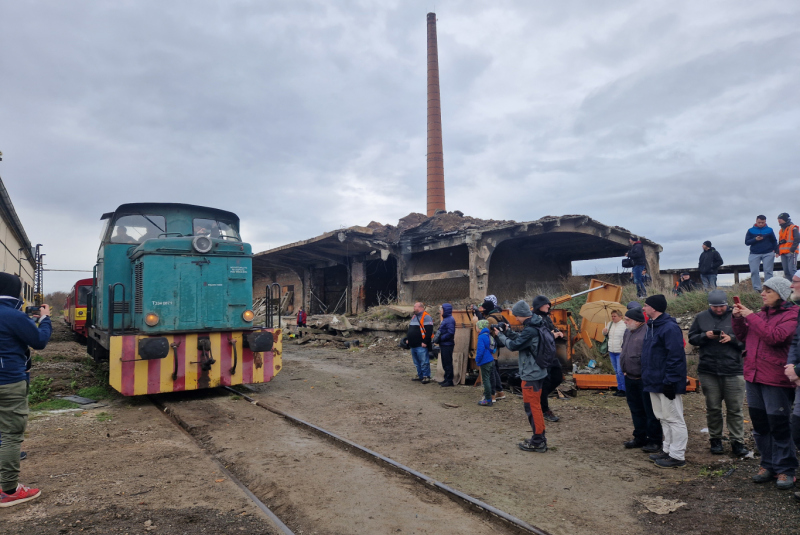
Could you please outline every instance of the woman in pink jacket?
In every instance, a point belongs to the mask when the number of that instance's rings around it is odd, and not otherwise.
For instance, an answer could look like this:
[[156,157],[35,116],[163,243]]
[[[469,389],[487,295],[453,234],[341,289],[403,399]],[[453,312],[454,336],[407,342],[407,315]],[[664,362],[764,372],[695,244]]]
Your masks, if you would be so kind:
[[794,396],[794,386],[784,374],[789,349],[797,326],[799,307],[788,301],[791,292],[789,280],[775,277],[764,282],[761,295],[764,306],[759,312],[755,312],[740,304],[735,304],[733,312],[733,330],[738,339],[745,342],[744,374],[749,412],[753,427],[753,435],[761,456],[760,471],[752,478],[755,483],[767,482],[777,478],[776,484],[779,489],[786,490],[794,487],[795,473],[798,466],[795,447],[791,435],[790,418]]

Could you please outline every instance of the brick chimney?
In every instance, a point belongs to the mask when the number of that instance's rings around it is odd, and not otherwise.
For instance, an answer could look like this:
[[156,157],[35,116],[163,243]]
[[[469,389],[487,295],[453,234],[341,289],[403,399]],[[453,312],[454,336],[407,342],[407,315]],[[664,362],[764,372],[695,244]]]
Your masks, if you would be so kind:
[[443,162],[442,133],[438,59],[438,48],[436,26],[436,13],[427,13],[427,96],[428,100],[427,109],[427,216],[432,217],[437,210],[445,210],[445,192]]

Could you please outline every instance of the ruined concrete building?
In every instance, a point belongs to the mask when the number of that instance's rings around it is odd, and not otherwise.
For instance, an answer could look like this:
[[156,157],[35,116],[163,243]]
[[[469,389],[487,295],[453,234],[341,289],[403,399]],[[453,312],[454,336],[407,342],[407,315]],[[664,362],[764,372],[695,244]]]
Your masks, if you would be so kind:
[[[392,300],[408,304],[420,299],[435,302],[468,300],[479,302],[488,294],[496,294],[501,300],[521,298],[535,285],[571,275],[573,261],[625,256],[631,232],[623,228],[605,225],[585,215],[548,216],[529,222],[483,220],[465,216],[458,211],[430,216],[414,213],[401,219],[396,227],[373,222],[365,227],[355,226],[326,233],[316,237],[255,254],[253,261],[255,296],[264,296],[267,284],[280,284],[284,298],[283,311],[290,314],[303,305],[309,313],[361,313],[369,307]],[[651,274],[658,273],[660,245],[642,238]]]

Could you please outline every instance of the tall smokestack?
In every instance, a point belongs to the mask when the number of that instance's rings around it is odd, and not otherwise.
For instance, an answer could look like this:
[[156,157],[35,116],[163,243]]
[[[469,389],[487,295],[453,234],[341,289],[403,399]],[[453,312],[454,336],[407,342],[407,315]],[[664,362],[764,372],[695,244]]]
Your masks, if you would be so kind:
[[432,217],[437,210],[445,210],[445,192],[443,162],[442,131],[438,59],[438,48],[436,26],[436,13],[427,13],[427,96],[428,100],[427,111],[427,216]]

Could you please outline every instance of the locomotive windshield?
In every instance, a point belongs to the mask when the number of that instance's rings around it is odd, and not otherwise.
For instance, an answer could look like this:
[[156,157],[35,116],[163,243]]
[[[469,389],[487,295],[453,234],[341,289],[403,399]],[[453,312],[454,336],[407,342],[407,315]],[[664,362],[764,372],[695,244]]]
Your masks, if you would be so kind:
[[156,238],[161,234],[166,232],[166,225],[164,216],[150,215],[127,215],[118,218],[115,222],[113,232],[110,241],[111,243],[134,244],[140,244],[147,240]]
[[78,301],[77,306],[88,306],[88,298],[92,290],[92,286],[78,286]]
[[240,237],[233,227],[228,222],[197,218],[193,220],[193,234],[196,236],[207,236],[211,238],[230,239],[240,241]]

